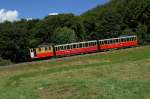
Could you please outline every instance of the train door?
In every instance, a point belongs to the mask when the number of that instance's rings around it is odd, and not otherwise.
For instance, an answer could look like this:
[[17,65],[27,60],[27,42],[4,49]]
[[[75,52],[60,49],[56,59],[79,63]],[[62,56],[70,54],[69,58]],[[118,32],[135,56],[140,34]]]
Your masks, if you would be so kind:
[[36,49],[30,49],[30,57],[33,58],[36,56]]

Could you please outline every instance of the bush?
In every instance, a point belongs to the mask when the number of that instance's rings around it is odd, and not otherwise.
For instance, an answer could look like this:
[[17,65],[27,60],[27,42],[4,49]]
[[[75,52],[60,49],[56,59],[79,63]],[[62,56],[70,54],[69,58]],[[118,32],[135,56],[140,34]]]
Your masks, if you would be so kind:
[[62,44],[71,43],[76,41],[76,36],[74,30],[71,29],[66,27],[62,27],[64,28],[58,28],[55,30],[53,36],[52,34],[53,43],[58,44]]
[[7,65],[12,64],[11,61],[7,60],[5,60],[0,57],[0,66],[3,66]]

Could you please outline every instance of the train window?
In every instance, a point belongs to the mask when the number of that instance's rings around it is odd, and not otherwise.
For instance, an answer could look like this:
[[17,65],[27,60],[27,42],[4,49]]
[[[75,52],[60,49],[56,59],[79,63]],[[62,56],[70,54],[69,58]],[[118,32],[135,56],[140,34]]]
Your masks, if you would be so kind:
[[97,45],[95,41],[94,43],[94,46]]
[[102,46],[104,43],[104,41],[101,41]]
[[58,47],[56,47],[56,51],[58,51]]
[[107,42],[105,41],[107,40],[103,41],[105,45]]
[[93,46],[93,42],[91,42],[91,46]]
[[100,46],[102,43],[102,41],[99,41]]
[[56,47],[56,51],[58,51],[58,47]]
[[125,43],[127,40],[127,38],[125,38],[124,41]]
[[109,40],[109,43],[112,44],[112,40]]
[[59,47],[57,47],[57,51],[59,51]]
[[88,47],[88,43],[85,43],[85,47]]
[[95,45],[93,41],[92,44],[93,47]]
[[72,49],[72,45],[69,45],[69,49]]
[[92,42],[92,46],[94,46],[94,42]]
[[39,53],[41,50],[41,48],[38,48]]
[[84,47],[87,47],[87,43],[84,43]]
[[45,47],[45,51],[49,50],[47,49],[49,48]]
[[56,47],[57,52],[58,51],[58,47]]
[[121,42],[121,39],[119,39],[119,42]]
[[123,41],[124,42],[127,40],[124,38]]
[[119,41],[119,39],[117,39],[116,38],[115,43],[118,43]]
[[112,40],[114,45],[116,43],[116,39]]
[[94,47],[96,45],[94,41],[93,44]]
[[101,44],[104,44],[104,41],[101,41]]
[[115,38],[114,43],[117,43],[117,39],[116,40]]
[[62,50],[62,46],[59,46],[59,50]]
[[83,45],[85,47],[87,47],[85,42]]
[[134,37],[133,36],[132,41],[134,41]]
[[94,42],[94,47],[96,44],[96,42]]
[[114,44],[116,41],[116,39],[112,39],[111,42]]
[[90,42],[90,46],[92,46],[92,42]]
[[109,40],[109,44],[112,44],[112,40]]
[[116,39],[116,43],[119,43],[119,39]]
[[106,43],[109,44],[109,40],[108,39]]
[[66,48],[66,46],[62,46],[63,48],[64,51]]
[[134,41],[138,40],[136,39],[138,38],[134,37]]
[[92,42],[91,41],[90,46],[93,46]]
[[60,45],[59,50],[63,50],[63,47],[61,46]]
[[65,50],[65,46],[61,46],[63,47],[63,50]]
[[75,48],[78,48],[78,44],[75,44]]
[[82,48],[86,47],[85,46],[84,42],[83,44],[82,42]]
[[60,45],[58,48],[58,50],[62,50]]
[[91,42],[90,41],[88,45],[91,46]]
[[30,52],[33,52],[33,49],[30,49]]
[[76,48],[76,46],[77,45],[73,44],[73,48]]
[[72,45],[69,45],[69,49],[72,49]]
[[49,47],[49,50],[51,50],[51,47]]
[[127,38],[126,41],[129,41],[129,38]]
[[134,41],[134,37],[133,36],[132,41]]
[[76,48],[79,48],[79,44],[76,44]]
[[129,38],[129,41],[132,41],[132,38]]
[[85,47],[85,43],[82,43],[82,47],[84,48]]
[[82,43],[80,43],[79,46],[79,48],[82,48]]
[[75,44],[75,48],[78,48],[78,44]]
[[96,43],[92,42],[92,46],[95,46],[95,44]]
[[121,39],[119,39],[119,44],[121,41]]
[[62,46],[62,49],[65,50],[65,46]]
[[124,41],[125,42],[128,40],[125,38]]
[[110,44],[111,43],[110,40],[107,40],[107,43]]
[[67,49],[70,49],[70,47],[71,46],[67,45]]

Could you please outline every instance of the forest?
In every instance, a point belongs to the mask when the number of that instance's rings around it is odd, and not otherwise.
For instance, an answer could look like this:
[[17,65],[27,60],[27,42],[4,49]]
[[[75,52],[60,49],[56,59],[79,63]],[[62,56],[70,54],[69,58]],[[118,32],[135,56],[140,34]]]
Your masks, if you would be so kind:
[[78,16],[71,13],[61,13],[63,14],[45,16],[43,19],[36,19],[30,20],[22,19],[19,21],[14,22],[10,22],[6,21],[2,23],[0,23],[0,62],[3,60],[8,60],[15,63],[18,62],[23,62],[27,60],[28,58],[28,54],[29,48],[33,48],[43,44],[62,44],[74,42],[85,41],[90,40],[110,38],[114,37],[130,35],[137,35],[139,39],[140,44],[149,44],[150,42],[150,0],[110,0],[109,2],[104,4],[105,5],[100,5]]

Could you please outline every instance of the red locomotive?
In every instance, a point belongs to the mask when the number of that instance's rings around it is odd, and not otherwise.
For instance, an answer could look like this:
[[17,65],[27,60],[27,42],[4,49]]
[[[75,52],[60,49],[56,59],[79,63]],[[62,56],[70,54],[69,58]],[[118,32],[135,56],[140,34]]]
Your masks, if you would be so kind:
[[84,53],[94,52],[98,51],[102,51],[112,49],[117,49],[127,47],[137,46],[138,45],[138,41],[137,36],[126,36],[122,37],[108,39],[98,40],[89,41],[74,43],[58,45],[50,46],[45,46],[37,48],[31,48],[30,51],[30,55],[31,59],[40,59],[50,57],[59,56],[63,56],[74,55]]

